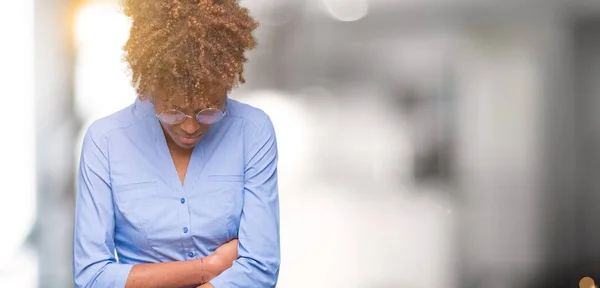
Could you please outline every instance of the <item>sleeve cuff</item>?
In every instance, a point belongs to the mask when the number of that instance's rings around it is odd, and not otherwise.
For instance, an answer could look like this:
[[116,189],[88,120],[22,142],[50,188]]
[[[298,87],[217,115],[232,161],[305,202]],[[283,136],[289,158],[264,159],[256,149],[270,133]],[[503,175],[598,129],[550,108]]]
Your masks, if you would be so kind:
[[229,281],[227,281],[227,279],[231,279],[232,275],[227,275],[232,273],[231,268],[227,270],[226,270],[222,273],[211,280],[207,282],[211,283],[210,284],[216,288],[230,287],[232,285],[227,285]]
[[125,287],[128,277],[128,276],[130,272],[133,267],[133,265],[129,264],[120,264],[116,267],[118,267],[117,271],[115,271],[115,287]]
[[213,279],[209,281],[208,281],[214,288],[225,287],[227,287],[224,284],[224,279],[223,281],[222,277],[217,277]]

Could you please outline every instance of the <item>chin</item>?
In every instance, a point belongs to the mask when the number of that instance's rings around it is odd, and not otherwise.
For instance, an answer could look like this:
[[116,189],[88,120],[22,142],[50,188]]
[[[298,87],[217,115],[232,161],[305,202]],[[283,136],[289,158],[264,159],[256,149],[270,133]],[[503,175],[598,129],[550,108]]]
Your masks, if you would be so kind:
[[198,144],[198,142],[192,143],[184,143],[177,141],[178,142],[174,142],[181,148],[186,149],[190,149],[194,147]]

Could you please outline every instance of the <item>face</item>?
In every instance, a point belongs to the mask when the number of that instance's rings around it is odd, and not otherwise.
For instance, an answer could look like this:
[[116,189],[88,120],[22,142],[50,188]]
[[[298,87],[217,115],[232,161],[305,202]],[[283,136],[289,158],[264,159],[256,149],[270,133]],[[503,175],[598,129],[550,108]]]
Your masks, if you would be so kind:
[[199,123],[195,116],[199,112],[207,108],[217,108],[223,111],[225,102],[225,98],[222,98],[217,105],[209,107],[191,107],[191,105],[185,105],[185,102],[174,99],[170,105],[164,101],[156,100],[154,104],[155,111],[157,115],[167,110],[172,109],[180,111],[192,117],[186,117],[181,123],[173,124],[169,124],[159,120],[164,131],[168,141],[183,149],[191,149],[199,143],[204,135],[213,125],[207,124]]

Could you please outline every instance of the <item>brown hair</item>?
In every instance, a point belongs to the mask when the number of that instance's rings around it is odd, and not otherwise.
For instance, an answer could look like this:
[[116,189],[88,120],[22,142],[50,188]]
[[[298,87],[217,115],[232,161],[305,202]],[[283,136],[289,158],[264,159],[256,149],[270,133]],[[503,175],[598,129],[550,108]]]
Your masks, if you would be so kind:
[[132,21],[129,38],[124,47],[125,59],[128,63],[132,73],[132,84],[142,98],[159,91],[168,102],[177,97],[183,97],[187,103],[191,102],[200,105],[212,104],[218,101],[239,84],[244,84],[243,66],[246,61],[245,51],[255,48],[256,41],[252,34],[259,24],[249,15],[248,9],[240,7],[239,0],[122,0],[125,15],[131,17]]

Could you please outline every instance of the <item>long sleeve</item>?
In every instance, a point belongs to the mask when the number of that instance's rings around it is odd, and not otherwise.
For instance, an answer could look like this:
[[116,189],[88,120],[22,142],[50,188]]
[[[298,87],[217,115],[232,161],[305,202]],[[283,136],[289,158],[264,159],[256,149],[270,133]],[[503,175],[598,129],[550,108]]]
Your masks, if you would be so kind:
[[81,155],[77,188],[74,234],[73,263],[75,287],[124,287],[132,265],[118,264],[114,254],[115,248],[114,242],[115,220],[114,209],[109,174],[109,163],[107,155],[108,152],[106,138],[101,136],[94,139],[91,126],[84,139]]
[[278,278],[280,261],[279,205],[277,169],[278,155],[276,137],[272,122],[267,115],[262,126],[258,128],[249,141],[246,154],[247,155],[245,177],[244,199],[238,237],[239,243],[238,251],[239,257],[234,263],[232,267],[209,282],[216,288],[228,288],[232,287],[247,288],[259,288],[275,287]]

